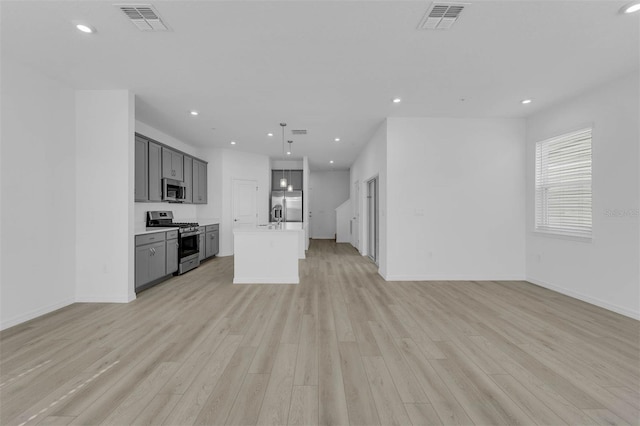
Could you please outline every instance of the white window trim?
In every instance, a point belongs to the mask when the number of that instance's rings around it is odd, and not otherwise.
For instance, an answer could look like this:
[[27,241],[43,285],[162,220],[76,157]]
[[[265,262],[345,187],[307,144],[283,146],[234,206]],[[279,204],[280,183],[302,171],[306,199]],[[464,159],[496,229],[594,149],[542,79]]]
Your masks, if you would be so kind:
[[[533,233],[545,237],[549,237],[573,241],[584,242],[590,242],[594,240],[593,218],[594,207],[593,192],[593,178],[594,174],[593,169],[594,126],[592,122],[573,130],[536,142],[534,146],[534,200],[533,229]],[[587,131],[590,131],[591,143],[591,227],[589,234],[581,232],[572,232],[568,230],[549,228],[542,226],[538,227],[538,178],[539,178],[537,165],[538,159],[538,147],[542,144],[552,142],[556,140],[570,137],[576,134],[582,133]]]

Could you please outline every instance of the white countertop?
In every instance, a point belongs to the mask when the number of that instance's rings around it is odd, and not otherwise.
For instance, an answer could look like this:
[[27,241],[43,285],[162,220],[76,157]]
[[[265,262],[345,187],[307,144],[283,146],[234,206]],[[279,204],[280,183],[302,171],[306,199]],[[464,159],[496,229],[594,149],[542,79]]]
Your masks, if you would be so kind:
[[135,235],[142,235],[154,233],[171,231],[180,229],[177,227],[164,227],[160,228],[152,228],[136,229],[135,231]]
[[219,226],[219,222],[215,221],[211,221],[213,222],[198,222],[200,227],[206,227],[204,226],[214,225],[218,224]]
[[238,226],[233,228],[233,233],[242,232],[298,232],[303,228],[300,226],[295,227],[286,225],[294,225],[290,224],[283,223],[284,226],[279,227],[275,224],[250,225],[246,226]]

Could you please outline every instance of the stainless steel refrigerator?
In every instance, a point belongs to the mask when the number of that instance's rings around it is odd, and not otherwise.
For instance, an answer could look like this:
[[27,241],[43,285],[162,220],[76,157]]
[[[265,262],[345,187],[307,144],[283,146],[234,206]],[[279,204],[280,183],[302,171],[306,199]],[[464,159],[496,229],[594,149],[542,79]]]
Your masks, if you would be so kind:
[[270,222],[276,222],[279,208],[276,206],[281,206],[282,216],[282,222],[302,222],[302,191],[294,191],[290,192],[286,191],[272,191],[271,195],[270,216]]

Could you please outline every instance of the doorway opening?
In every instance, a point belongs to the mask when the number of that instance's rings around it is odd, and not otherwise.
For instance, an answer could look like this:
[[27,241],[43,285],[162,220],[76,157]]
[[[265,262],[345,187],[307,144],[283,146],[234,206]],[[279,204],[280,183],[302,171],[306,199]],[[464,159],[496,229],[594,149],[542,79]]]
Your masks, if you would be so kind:
[[379,216],[378,193],[378,177],[375,177],[367,182],[367,230],[367,254],[374,263],[378,264],[379,242]]

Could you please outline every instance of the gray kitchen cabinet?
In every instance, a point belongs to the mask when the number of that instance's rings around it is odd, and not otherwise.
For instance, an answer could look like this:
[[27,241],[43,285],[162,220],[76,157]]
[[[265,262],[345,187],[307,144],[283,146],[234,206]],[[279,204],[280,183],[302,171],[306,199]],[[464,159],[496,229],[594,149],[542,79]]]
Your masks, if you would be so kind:
[[150,141],[148,143],[148,201],[162,201],[161,173],[162,163],[162,146]]
[[165,178],[177,180],[183,182],[186,188],[186,198],[183,203],[207,204],[207,163],[146,136],[135,133],[135,175],[134,190],[136,202],[163,202],[162,185],[162,179]]
[[136,291],[148,284],[167,275],[166,270],[167,267],[166,262],[166,245],[164,232],[136,236],[135,261],[135,285]]
[[135,178],[134,197],[135,201],[148,201],[149,197],[148,190],[148,142],[146,139],[136,136],[135,139]]
[[174,179],[180,181],[184,181],[184,172],[183,155],[170,149],[162,147],[162,177],[165,178]]
[[199,235],[198,248],[199,246],[199,261],[205,260],[206,256],[206,244],[205,227],[202,226],[198,228],[201,233]]
[[207,204],[207,164],[198,160],[193,159],[193,200],[192,198],[194,204]]
[[186,195],[184,203],[193,203],[193,158],[185,156],[184,159],[184,182],[186,189]]
[[[178,247],[179,245],[177,237],[172,239],[166,239],[166,274],[172,274],[178,270]],[[169,236],[167,232],[167,237]],[[177,233],[174,234],[177,236]]]
[[219,225],[210,225],[206,226],[205,241],[206,239],[206,258],[208,258],[218,254],[219,250]]
[[[291,170],[285,169],[284,176],[287,180],[288,184],[292,184],[293,190],[298,191],[303,190],[303,170]],[[276,191],[279,190],[286,190],[286,188],[280,188],[280,180],[283,176],[283,172],[282,169],[272,169],[272,190]]]

